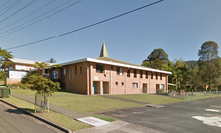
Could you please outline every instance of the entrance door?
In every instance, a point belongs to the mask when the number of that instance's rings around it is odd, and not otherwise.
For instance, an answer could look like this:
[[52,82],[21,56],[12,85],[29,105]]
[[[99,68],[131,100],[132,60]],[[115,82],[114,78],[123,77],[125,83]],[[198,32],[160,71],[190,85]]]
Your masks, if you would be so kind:
[[158,84],[156,84],[156,92],[157,94],[160,89],[160,85]]
[[97,83],[95,82],[93,82],[93,88],[94,94],[97,94]]
[[143,93],[147,93],[147,84],[144,83],[143,86]]

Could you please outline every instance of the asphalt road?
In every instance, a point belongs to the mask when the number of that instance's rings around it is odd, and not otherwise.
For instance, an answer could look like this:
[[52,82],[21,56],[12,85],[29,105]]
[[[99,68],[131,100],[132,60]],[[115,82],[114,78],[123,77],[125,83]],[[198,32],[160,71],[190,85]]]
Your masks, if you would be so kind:
[[31,117],[24,114],[16,109],[15,109],[0,102],[0,133],[55,133],[56,131],[56,130],[52,128],[41,122]]
[[127,122],[143,127],[145,127],[162,132],[171,133],[221,133],[221,97],[218,98],[213,98],[194,101],[184,102],[172,104],[167,104],[162,108],[156,108],[146,107],[134,108],[105,112],[101,114],[119,119],[123,121]]

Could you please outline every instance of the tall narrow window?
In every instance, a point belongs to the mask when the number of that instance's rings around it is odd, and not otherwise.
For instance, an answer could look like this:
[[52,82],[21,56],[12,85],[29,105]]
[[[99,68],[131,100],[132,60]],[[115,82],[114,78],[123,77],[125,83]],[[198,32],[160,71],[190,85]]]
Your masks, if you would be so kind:
[[162,73],[160,73],[160,80],[162,80]]
[[146,78],[148,78],[148,71],[146,71]]
[[153,72],[151,72],[151,79],[153,79]]
[[123,68],[119,67],[117,67],[117,75],[123,75]]
[[164,84],[161,84],[160,89],[163,90],[164,90]]
[[82,66],[80,66],[80,74],[82,74]]
[[158,73],[154,74],[156,75],[156,79],[158,79]]
[[77,65],[75,65],[75,73],[77,76]]
[[69,69],[69,75],[68,73],[69,77],[69,81],[71,78],[71,74]]
[[74,70],[72,68],[72,79],[74,79]]
[[130,69],[128,69],[127,73],[127,77],[130,77]]
[[98,64],[96,64],[96,72],[99,73],[103,73],[104,69],[104,65]]
[[134,77],[136,78],[137,77],[137,73],[135,69],[134,70]]
[[62,71],[62,76],[65,76],[65,68],[63,66]]
[[143,78],[143,73],[141,69],[140,72],[140,78]]

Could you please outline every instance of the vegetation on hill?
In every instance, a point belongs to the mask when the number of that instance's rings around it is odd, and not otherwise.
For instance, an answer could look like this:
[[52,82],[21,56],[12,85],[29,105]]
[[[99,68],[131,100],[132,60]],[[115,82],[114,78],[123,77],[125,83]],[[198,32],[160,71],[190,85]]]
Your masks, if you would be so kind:
[[185,61],[185,62],[188,66],[189,71],[190,70],[192,70],[198,65],[198,61],[191,60],[189,61]]
[[176,88],[169,86],[170,91],[171,90],[178,90],[183,89],[187,91],[195,91],[200,90],[202,91],[206,89],[206,86],[208,86],[207,90],[211,90],[212,88],[216,88],[217,91],[219,86],[220,89],[221,83],[221,59],[218,55],[218,45],[216,42],[212,41],[207,41],[202,44],[202,45],[198,52],[199,60],[197,61],[184,61],[181,59],[173,61],[169,61],[168,59],[168,55],[164,50],[160,48],[158,49],[154,49],[148,57],[142,62],[142,66],[152,67],[153,68],[172,72],[172,74],[168,76],[168,82],[170,83],[177,84]]

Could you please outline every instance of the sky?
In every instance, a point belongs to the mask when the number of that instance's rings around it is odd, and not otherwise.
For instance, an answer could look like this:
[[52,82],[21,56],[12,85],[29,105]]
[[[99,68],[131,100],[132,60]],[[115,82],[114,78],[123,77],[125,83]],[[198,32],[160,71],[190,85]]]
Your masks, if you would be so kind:
[[[14,58],[30,60],[47,61],[53,57],[58,63],[62,63],[85,58],[94,58],[99,57],[102,43],[105,42],[109,57],[120,60],[140,65],[154,49],[161,48],[167,53],[170,61],[181,58],[186,61],[191,60],[199,60],[198,51],[203,43],[210,40],[215,41],[218,45],[221,44],[221,19],[220,15],[221,11],[221,0],[165,0],[156,4],[95,26],[69,34],[60,37],[59,35],[90,25],[115,16],[152,3],[158,0],[82,0],[76,4],[67,8],[66,7],[78,1],[76,0],[20,0],[1,0],[0,5],[0,48],[5,49],[34,42],[54,36],[54,38],[49,40],[18,48],[7,50],[12,52]],[[20,28],[40,19],[42,20],[13,33],[17,27],[23,24]],[[66,4],[54,10],[53,9],[66,2]],[[221,56],[221,47],[219,47],[219,56]],[[47,17],[50,13],[55,15]],[[51,10],[47,15],[42,15]],[[62,9],[64,10],[57,12]]]

